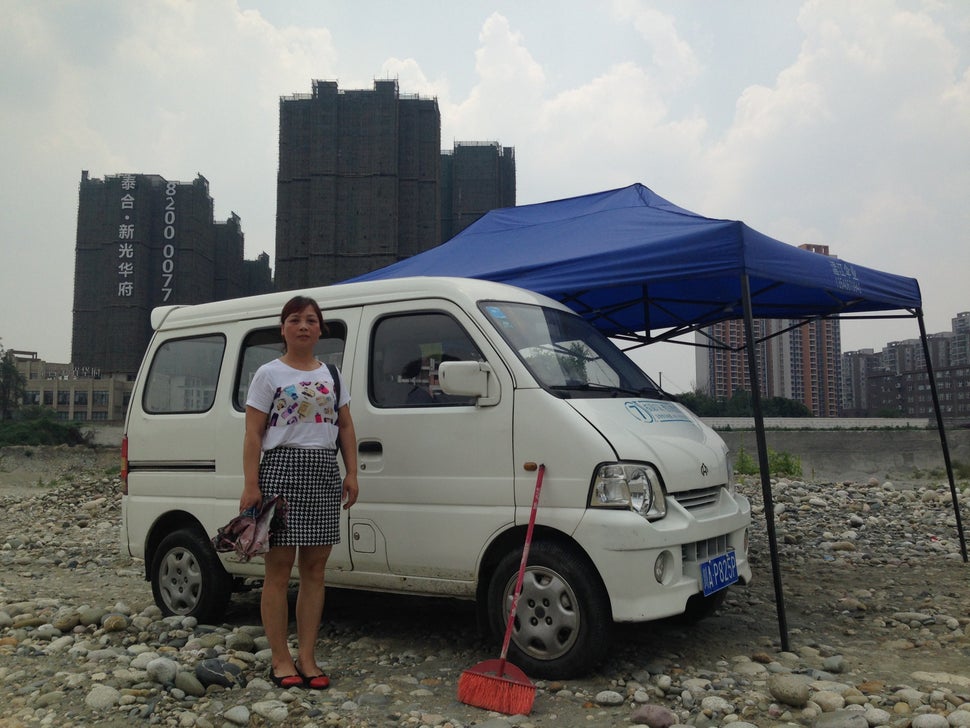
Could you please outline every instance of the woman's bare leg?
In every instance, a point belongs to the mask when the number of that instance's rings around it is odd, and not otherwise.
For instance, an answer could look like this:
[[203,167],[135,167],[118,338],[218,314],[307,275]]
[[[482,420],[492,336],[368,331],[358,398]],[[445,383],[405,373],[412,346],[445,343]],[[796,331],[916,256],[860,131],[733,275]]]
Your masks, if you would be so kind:
[[270,549],[265,555],[265,576],[261,597],[261,615],[263,626],[272,654],[272,666],[273,674],[280,677],[296,674],[296,667],[288,645],[289,622],[288,601],[288,588],[296,551],[296,546],[278,546]]
[[315,650],[325,599],[325,590],[324,575],[327,562],[333,546],[301,546],[299,550],[298,566],[300,577],[300,584],[296,604],[296,612],[298,651],[296,665],[307,676],[319,675],[320,671],[316,661]]

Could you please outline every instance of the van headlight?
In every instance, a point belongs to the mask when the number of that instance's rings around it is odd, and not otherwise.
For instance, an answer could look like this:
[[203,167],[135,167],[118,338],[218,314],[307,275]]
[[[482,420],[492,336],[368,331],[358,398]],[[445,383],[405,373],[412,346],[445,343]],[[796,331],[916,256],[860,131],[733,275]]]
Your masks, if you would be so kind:
[[726,477],[725,482],[728,493],[732,496],[736,494],[736,486],[734,478],[734,457],[728,452],[725,457],[726,467]]
[[599,466],[594,476],[589,505],[593,507],[628,508],[650,520],[662,519],[666,514],[665,498],[658,474],[652,466],[636,463],[612,463]]

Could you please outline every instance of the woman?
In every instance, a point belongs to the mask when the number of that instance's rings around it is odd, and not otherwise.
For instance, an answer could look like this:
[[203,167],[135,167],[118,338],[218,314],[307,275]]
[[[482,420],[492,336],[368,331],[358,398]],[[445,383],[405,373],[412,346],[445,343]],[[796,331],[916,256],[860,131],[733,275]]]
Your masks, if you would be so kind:
[[[245,485],[240,501],[241,510],[258,505],[264,497],[282,493],[288,503],[287,529],[271,534],[270,547],[265,556],[265,577],[261,598],[261,617],[272,654],[270,680],[281,688],[300,687],[326,689],[330,682],[316,662],[315,647],[324,604],[324,571],[333,545],[339,542],[340,503],[346,510],[356,502],[358,493],[355,431],[348,405],[349,395],[338,371],[339,385],[337,389],[329,368],[317,359],[313,351],[324,327],[321,309],[313,299],[298,295],[286,303],[281,312],[281,332],[285,343],[282,356],[260,367],[254,375],[247,398],[243,455]],[[295,662],[288,647],[288,585],[295,560],[300,574],[296,613],[298,651]],[[338,441],[347,476],[341,482],[336,457]],[[340,392],[340,402],[335,401],[335,392]]]

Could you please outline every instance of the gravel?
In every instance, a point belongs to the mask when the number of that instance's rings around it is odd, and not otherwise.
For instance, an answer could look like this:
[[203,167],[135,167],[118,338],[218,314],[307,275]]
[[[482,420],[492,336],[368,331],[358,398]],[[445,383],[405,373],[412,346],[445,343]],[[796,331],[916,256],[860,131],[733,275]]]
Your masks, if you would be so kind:
[[[962,560],[948,487],[938,481],[814,483],[778,479],[772,485],[789,646],[783,651],[759,482],[740,483],[755,509],[751,554],[756,583],[733,589],[717,615],[690,627],[673,620],[616,627],[610,659],[580,680],[536,682],[535,706],[529,716],[506,716],[465,705],[456,699],[457,680],[464,669],[497,655],[497,647],[476,634],[474,606],[463,601],[329,590],[317,656],[334,681],[330,691],[280,690],[267,681],[269,653],[259,622],[258,589],[235,595],[223,625],[203,625],[190,618],[164,618],[153,603],[143,564],[119,552],[120,500],[117,449],[5,448],[0,450],[0,501],[3,511],[0,539],[0,728],[27,726],[373,726],[506,728],[510,726],[777,726],[939,728],[970,726],[970,567]],[[963,491],[960,512],[966,515],[970,493]]]

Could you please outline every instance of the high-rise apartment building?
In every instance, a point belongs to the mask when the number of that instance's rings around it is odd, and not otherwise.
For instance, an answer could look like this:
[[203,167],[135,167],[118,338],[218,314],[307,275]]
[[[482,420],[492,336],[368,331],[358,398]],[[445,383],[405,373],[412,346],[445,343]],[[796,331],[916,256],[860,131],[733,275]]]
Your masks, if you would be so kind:
[[430,248],[440,243],[440,115],[437,100],[401,95],[395,80],[378,80],[372,90],[339,91],[335,81],[313,81],[312,94],[283,97],[280,102],[279,155],[276,243],[276,287],[285,290],[338,282],[387,265]]
[[72,356],[73,367],[90,373],[134,375],[151,335],[150,313],[154,307],[170,304],[194,304],[273,290],[267,258],[262,276],[243,262],[243,235],[238,217],[234,214],[224,223],[214,221],[208,181],[200,175],[189,183],[170,181],[153,174],[119,174],[96,180],[83,171],[80,184],[76,246]]
[[283,290],[335,283],[375,270],[434,247],[458,233],[489,210],[516,205],[514,148],[494,142],[456,142],[451,150],[440,150],[440,114],[436,100],[401,94],[395,80],[375,80],[373,90],[339,90],[335,81],[313,81],[311,94],[291,95],[280,100],[279,167],[277,185],[276,287]]
[[[854,416],[884,416],[931,417],[935,415],[923,344],[919,338],[888,342],[882,351],[874,352],[871,348],[843,354],[844,389],[843,404],[845,412]],[[951,320],[951,331],[927,334],[926,343],[933,367],[941,414],[946,419],[970,423],[970,312],[961,312]]]
[[841,411],[843,416],[850,417],[865,417],[869,411],[869,380],[871,376],[880,374],[882,370],[877,357],[873,349],[864,349],[856,351],[842,353],[842,394]]
[[[839,320],[821,319],[804,324],[797,320],[779,319],[758,319],[753,322],[755,338],[759,340],[756,351],[762,396],[783,398],[802,402],[816,417],[836,417],[840,415],[841,389],[841,344]],[[728,400],[739,390],[750,391],[746,351],[744,347],[743,320],[731,320],[718,323],[706,329],[707,336],[698,333],[698,343],[712,340],[722,345],[697,354],[697,388],[717,400]],[[822,255],[829,255],[828,245],[802,245],[801,248]]]
[[[705,348],[699,348],[695,360],[697,389],[718,401],[729,401],[738,391],[750,391],[751,387],[743,320],[726,320],[713,325],[696,334],[696,342]],[[765,320],[757,319],[753,321],[754,337],[761,342],[754,347],[759,379],[760,392],[765,396],[769,390],[769,377],[772,373],[767,364],[767,346],[762,340],[768,324]]]
[[970,312],[960,312],[951,321],[951,330],[954,335],[950,347],[950,358],[952,366],[962,366],[966,367],[970,366]]
[[492,209],[516,206],[516,176],[514,148],[501,146],[498,142],[456,142],[452,150],[442,150],[441,163],[441,240],[447,241],[462,231]]

